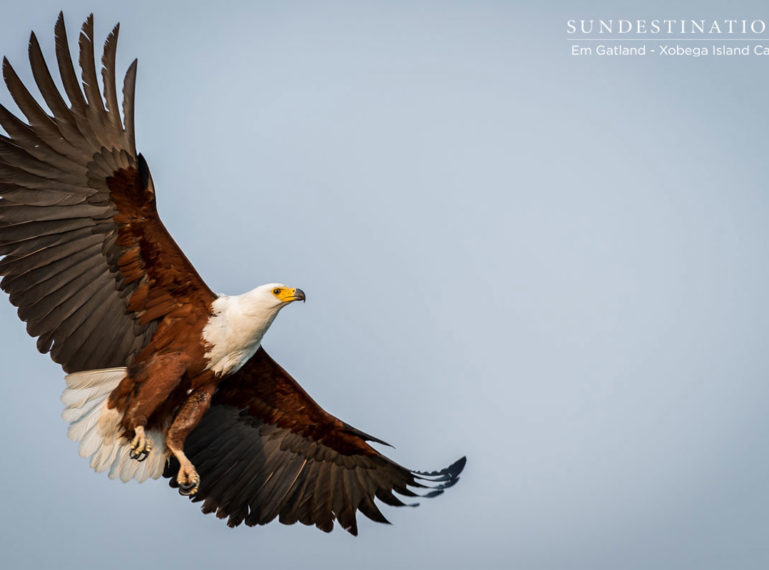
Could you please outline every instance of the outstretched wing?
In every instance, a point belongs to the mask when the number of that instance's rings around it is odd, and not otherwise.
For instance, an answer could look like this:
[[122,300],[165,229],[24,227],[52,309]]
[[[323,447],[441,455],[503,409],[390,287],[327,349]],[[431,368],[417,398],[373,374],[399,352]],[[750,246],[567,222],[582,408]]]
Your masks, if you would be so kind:
[[57,63],[67,100],[57,90],[34,34],[30,37],[29,56],[34,79],[49,111],[44,110],[22,83],[7,59],[3,59],[3,76],[14,101],[26,118],[26,123],[0,105],[0,123],[8,136],[0,135],[0,254],[5,256],[0,263],[1,286],[15,306],[30,335],[38,337],[38,350],[46,352],[68,372],[127,365],[150,339],[159,321],[180,305],[206,310],[214,296],[163,226],[157,214],[151,177],[144,158],[136,153],[134,130],[134,97],[136,61],[128,68],[123,87],[123,121],[120,115],[115,79],[115,58],[119,26],[106,38],[101,71],[105,96],[100,95],[94,58],[93,17],[86,19],[79,37],[79,63],[82,70],[82,90],[75,73],[61,13],[55,27]]
[[[278,516],[281,523],[314,525],[327,532],[332,530],[335,519],[352,534],[357,534],[356,510],[375,521],[388,523],[374,502],[375,497],[387,505],[400,506],[405,505],[394,493],[407,496],[433,497],[456,483],[465,464],[465,457],[441,471],[426,473],[407,470],[377,452],[366,441],[382,442],[346,424],[323,410],[261,347],[253,358],[236,374],[221,384],[210,409],[185,442],[185,452],[198,471],[201,479],[200,488],[192,501],[203,501],[202,511],[228,519],[228,526],[266,524]],[[164,473],[173,488],[179,486],[174,480],[179,465],[173,459]]]

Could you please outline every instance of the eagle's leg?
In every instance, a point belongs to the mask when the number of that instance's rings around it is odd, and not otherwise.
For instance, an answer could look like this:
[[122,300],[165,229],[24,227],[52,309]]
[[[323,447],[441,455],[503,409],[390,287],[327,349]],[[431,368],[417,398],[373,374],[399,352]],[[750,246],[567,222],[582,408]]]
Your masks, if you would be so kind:
[[185,355],[176,353],[156,356],[137,375],[134,381],[139,387],[136,396],[132,398],[124,417],[124,424],[129,429],[133,430],[134,436],[131,445],[130,457],[139,461],[146,459],[151,450],[151,444],[145,433],[145,427],[149,418],[159,405],[163,403],[180,382],[187,369],[189,358]]
[[212,384],[199,387],[191,393],[175,417],[168,431],[166,438],[166,446],[174,455],[180,464],[180,468],[177,475],[180,495],[194,495],[198,490],[200,478],[194,466],[183,452],[184,441],[189,433],[194,429],[210,406],[211,399],[217,386]]
[[134,428],[135,435],[131,443],[131,451],[129,455],[131,458],[141,462],[148,457],[152,447],[149,439],[147,439],[143,425],[139,425]]

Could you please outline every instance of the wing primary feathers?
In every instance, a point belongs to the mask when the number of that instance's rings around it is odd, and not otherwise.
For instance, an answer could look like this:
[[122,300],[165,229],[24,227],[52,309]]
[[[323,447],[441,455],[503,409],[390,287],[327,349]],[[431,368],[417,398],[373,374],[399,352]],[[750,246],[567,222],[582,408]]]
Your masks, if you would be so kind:
[[66,29],[64,21],[63,12],[60,12],[55,28],[55,39],[56,55],[60,72],[61,80],[70,103],[71,108],[82,116],[85,114],[86,102],[79,85],[69,50]]
[[56,87],[44,58],[38,41],[36,36],[33,31],[30,36],[28,51],[33,76],[38,87],[46,103],[53,114],[58,120],[66,123],[73,127],[70,123],[69,118],[70,113],[67,105]]
[[300,521],[304,522],[310,512],[311,507],[310,503],[311,495],[307,491],[307,487],[314,477],[314,473],[317,463],[305,460],[302,470],[297,475],[296,480],[283,502],[283,506],[279,514],[279,519],[281,523],[290,524]]
[[242,443],[240,458],[231,458],[233,468],[226,471],[219,477],[215,479],[217,502],[223,516],[230,515],[233,525],[239,524],[243,520],[235,521],[236,513],[244,511],[242,498],[249,488],[260,481],[264,481],[265,473],[260,467],[261,462],[259,454],[255,453],[250,457],[242,457],[244,451],[247,455],[246,445]]
[[[112,366],[126,364],[123,358],[114,359],[110,352],[112,342],[111,337],[116,334],[114,327],[109,327],[107,323],[116,321],[116,305],[105,302],[96,305],[90,304],[90,300],[98,296],[95,290],[89,298],[85,299],[78,311],[82,312],[90,311],[88,319],[81,324],[73,334],[56,344],[52,353],[53,357],[69,361],[68,367],[74,370],[94,369],[94,366],[88,366],[89,359],[93,356],[93,351],[81,350],[85,346],[100,346],[100,352],[97,357]],[[109,291],[107,297],[116,295],[116,291]],[[108,331],[106,335],[104,331]]]
[[128,139],[128,149],[135,153],[134,105],[135,90],[136,84],[136,79],[138,60],[134,59],[127,70],[124,81],[123,92],[123,110],[125,131]]
[[[46,190],[31,191],[22,187],[0,184],[0,193],[2,193],[4,202],[12,203],[18,205],[27,205],[39,207],[46,206],[68,206],[81,204],[86,201],[87,196],[82,194],[76,193],[70,190],[62,192]],[[2,138],[0,139],[0,161],[5,157]]]
[[351,508],[351,498],[345,482],[345,474],[347,469],[337,469],[333,471],[330,498],[331,496],[331,503],[334,514],[342,527],[350,532],[354,535],[357,535],[357,526],[354,513],[354,509]]
[[1,283],[4,290],[16,292],[57,277],[57,283],[68,282],[70,278],[79,274],[86,268],[90,266],[90,257],[97,249],[92,247],[80,250],[66,259],[55,261],[30,270],[5,276]]
[[117,23],[105,41],[102,62],[102,76],[104,91],[104,97],[106,101],[108,116],[113,127],[118,131],[122,131],[122,124],[118,104],[116,88],[115,65],[116,67],[116,52],[120,25]]
[[22,274],[68,257],[86,248],[100,244],[101,240],[99,235],[87,235],[78,239],[69,241],[62,244],[46,248],[46,256],[31,254],[23,257],[9,256],[0,261],[0,272],[6,275],[15,275]]
[[[54,327],[52,326],[53,320],[59,319],[60,325],[68,330],[67,334],[63,338],[72,334],[73,330],[68,325],[73,312],[69,306],[59,304],[53,312],[43,316],[42,318],[28,321],[27,329],[31,336],[37,336],[52,331]],[[93,247],[79,252],[80,264],[71,268],[58,263],[55,269],[55,273],[45,273],[41,275],[42,279],[51,278],[55,276],[57,279],[69,281],[92,265],[90,257],[94,254]],[[101,300],[108,295],[109,290],[102,289],[97,292],[96,296]]]
[[104,107],[99,88],[95,67],[95,60],[93,36],[93,14],[90,14],[82,26],[78,42],[80,51],[79,58],[79,62],[82,72],[83,89],[88,103],[87,108],[95,114],[100,116],[104,114]]
[[391,524],[389,520],[383,515],[376,505],[370,492],[370,489],[366,489],[371,485],[362,476],[361,471],[356,471],[355,474],[358,480],[358,484],[361,488],[367,490],[362,495],[358,508],[365,516],[374,521],[385,524]]
[[450,481],[456,482],[458,479],[466,464],[467,458],[463,456],[448,467],[438,471],[426,472],[414,471],[414,474],[423,478],[429,478],[433,480]]
[[[86,307],[75,307],[67,311],[62,311],[66,316],[62,321],[62,325],[58,325],[58,329],[66,333],[60,336],[61,340],[57,340],[54,349],[62,346],[83,327],[94,327],[99,320],[95,319],[91,322],[88,322],[88,317],[95,311],[99,311],[99,307],[108,297],[111,291],[98,291],[91,299],[92,302]],[[43,323],[46,328],[50,328],[51,324],[50,321]],[[56,362],[59,353],[52,355]]]
[[[392,506],[408,506],[404,503],[392,494],[392,492],[383,488],[379,488],[375,494],[376,498],[380,500],[386,504]],[[407,505],[409,506],[414,506],[416,505]]]
[[57,142],[61,135],[55,123],[42,108],[21,81],[7,58],[3,57],[3,76],[7,87],[14,100],[29,122],[30,126],[40,130],[43,135]]
[[65,155],[58,152],[39,138],[32,128],[24,123],[7,110],[4,106],[0,105],[0,124],[10,136],[14,143],[23,148],[26,153],[61,170],[71,170],[73,165],[70,159]]
[[6,250],[7,247],[22,247],[29,252],[34,251],[38,238],[50,239],[60,234],[85,228],[93,228],[95,232],[100,229],[93,219],[81,218],[74,218],[66,220],[59,220],[51,222],[26,222],[0,227],[0,251],[4,254],[11,253],[11,250]]
[[[52,165],[39,159],[13,143],[7,138],[0,135],[0,162],[13,165],[27,175],[32,175],[38,177],[44,177],[51,174]],[[0,187],[4,200],[10,200],[22,204],[29,204],[29,201],[19,200],[12,200],[14,189],[18,197],[20,191],[27,191],[25,198],[34,202],[39,193],[57,194],[60,198],[62,193],[48,189],[43,189],[39,192],[31,192],[22,185],[0,182]],[[74,182],[73,178],[62,172],[62,178],[69,178],[69,183]]]
[[304,476],[304,481],[300,487],[296,491],[295,498],[291,500],[293,504],[292,508],[296,510],[298,519],[303,525],[314,525],[313,513],[315,508],[316,497],[313,491],[321,470],[324,464],[314,461],[309,464]]
[[[0,163],[0,177],[12,179],[19,185],[23,186],[30,189],[37,189],[46,190],[55,184],[61,189],[67,191],[76,191],[79,189],[77,185],[72,183],[72,179],[68,176],[62,176],[62,181],[57,181],[53,178],[41,177],[19,168],[5,164]],[[21,205],[16,208],[25,208],[27,205]],[[36,211],[43,212],[42,208]]]
[[34,241],[30,240],[10,241],[0,240],[0,255],[5,255],[9,257],[23,258],[38,251],[84,237],[92,233],[88,227],[81,227],[58,234],[42,236]]
[[313,491],[313,503],[312,516],[317,527],[326,532],[330,532],[333,527],[333,515],[330,500],[330,494],[332,465],[326,462],[319,463],[317,476]]
[[274,519],[278,514],[279,508],[278,502],[283,496],[289,481],[293,481],[293,473],[297,463],[301,463],[302,459],[295,455],[289,455],[286,460],[281,462],[269,473],[264,482],[256,493],[255,498],[258,499],[251,504],[252,510],[257,504],[259,508],[257,524],[263,525],[268,523]]
[[342,512],[337,515],[340,522],[345,528],[350,527],[353,534],[357,534],[357,525],[356,512],[363,498],[363,493],[358,482],[355,472],[355,468],[350,469],[344,469],[342,472],[342,481],[347,495]]
[[19,309],[19,315],[22,320],[36,320],[41,318],[53,311],[58,305],[66,302],[75,295],[82,290],[90,283],[97,282],[96,278],[101,269],[97,267],[83,273],[68,283],[63,283],[60,287],[57,283],[55,290],[46,295],[45,294],[35,299],[34,303],[28,305]]
[[[287,470],[286,476],[280,478],[281,484],[274,493],[266,509],[271,519],[279,515],[292,491],[293,491],[297,482],[307,466],[309,460],[297,454],[291,464],[292,468]],[[295,471],[293,476],[290,475],[292,471]],[[299,466],[295,467],[298,462]]]
[[[83,348],[79,349],[73,363],[69,367],[73,370],[88,370],[98,368],[102,366],[111,367],[116,367],[126,364],[124,355],[130,352],[133,336],[132,331],[127,331],[109,324],[115,322],[116,315],[104,311],[100,321],[96,323],[90,334],[91,337],[99,336],[99,342],[89,342],[90,339],[82,343]],[[102,331],[108,331],[106,335]]]

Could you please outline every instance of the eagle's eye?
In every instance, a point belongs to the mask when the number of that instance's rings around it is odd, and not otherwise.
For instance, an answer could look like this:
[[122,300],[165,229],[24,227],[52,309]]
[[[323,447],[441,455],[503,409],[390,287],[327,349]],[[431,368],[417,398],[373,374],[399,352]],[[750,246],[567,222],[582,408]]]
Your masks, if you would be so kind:
[[273,290],[273,294],[278,295],[280,294],[281,290],[280,288],[276,288]]

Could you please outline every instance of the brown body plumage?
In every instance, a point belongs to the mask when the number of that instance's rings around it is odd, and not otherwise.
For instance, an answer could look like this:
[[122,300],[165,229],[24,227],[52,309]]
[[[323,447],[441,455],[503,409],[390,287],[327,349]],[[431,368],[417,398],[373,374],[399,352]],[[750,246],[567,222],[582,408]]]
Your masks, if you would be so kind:
[[[107,37],[102,60],[103,98],[99,91],[94,56],[92,16],[85,23],[79,38],[82,89],[70,56],[62,15],[55,28],[57,62],[68,103],[55,87],[34,34],[28,50],[34,77],[51,115],[35,101],[5,59],[2,72],[9,90],[26,119],[26,124],[0,105],[0,122],[8,136],[0,136],[0,262],[1,283],[42,352],[48,352],[69,373],[64,398],[71,436],[81,441],[80,453],[91,458],[92,467],[125,479],[166,476],[208,511],[228,520],[228,524],[263,524],[277,517],[284,523],[302,522],[329,531],[335,519],[355,534],[357,510],[374,520],[386,523],[373,498],[394,506],[403,504],[393,493],[414,497],[409,487],[430,489],[425,496],[433,496],[456,482],[465,458],[440,472],[419,473],[401,467],[374,450],[366,441],[379,441],[326,413],[260,346],[261,337],[281,307],[305,296],[300,290],[265,286],[237,298],[218,297],[211,292],[163,226],[156,211],[154,187],[145,159],[136,152],[133,120],[136,61],[128,68],[123,89],[123,117],[119,110],[114,74],[118,27]],[[253,332],[234,334],[227,328],[244,319],[237,311],[242,304],[257,315]],[[148,457],[147,467],[136,466]]]

